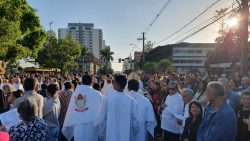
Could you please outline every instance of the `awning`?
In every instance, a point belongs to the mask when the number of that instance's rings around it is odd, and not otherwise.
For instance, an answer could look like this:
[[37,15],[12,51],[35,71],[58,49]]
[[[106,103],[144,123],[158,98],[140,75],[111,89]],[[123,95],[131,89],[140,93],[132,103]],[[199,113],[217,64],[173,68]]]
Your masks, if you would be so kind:
[[232,63],[221,63],[217,64],[210,64],[210,68],[226,68],[230,67]]

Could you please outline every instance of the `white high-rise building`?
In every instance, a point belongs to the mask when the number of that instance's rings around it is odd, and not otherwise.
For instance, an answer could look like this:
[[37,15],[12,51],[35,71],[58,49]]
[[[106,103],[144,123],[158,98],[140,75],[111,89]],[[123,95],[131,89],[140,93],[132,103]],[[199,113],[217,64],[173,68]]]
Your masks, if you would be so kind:
[[100,57],[100,49],[102,49],[103,43],[103,34],[101,29],[95,29],[93,23],[68,23],[68,28],[62,28],[58,29],[58,38],[64,38],[68,35],[70,35],[82,46],[83,46],[87,47],[90,53],[94,53],[93,54],[98,60]]
[[123,72],[127,70],[133,70],[134,69],[134,65],[132,60],[132,56],[131,55],[129,56],[128,57],[124,59],[123,64]]
[[66,38],[66,37],[68,34],[68,29],[66,28],[59,28],[58,31],[58,39],[65,38]]

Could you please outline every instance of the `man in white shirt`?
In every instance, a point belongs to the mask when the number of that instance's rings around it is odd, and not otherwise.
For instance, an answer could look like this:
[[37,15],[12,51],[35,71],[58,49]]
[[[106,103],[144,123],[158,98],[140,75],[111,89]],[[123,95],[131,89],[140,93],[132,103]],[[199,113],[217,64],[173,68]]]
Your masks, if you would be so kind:
[[180,135],[182,131],[182,126],[177,123],[176,120],[177,120],[176,115],[182,115],[183,111],[184,103],[182,97],[178,92],[178,86],[176,81],[170,81],[168,86],[169,94],[167,97],[165,101],[165,107],[162,113],[162,116],[161,127],[164,131],[164,141],[180,141]]
[[23,84],[22,86],[20,78],[16,78],[15,80],[15,84],[14,84],[16,89],[19,90],[20,90],[24,91]]
[[140,126],[139,115],[135,100],[132,98],[128,96],[123,92],[125,87],[127,83],[127,78],[123,75],[117,75],[113,81],[113,85],[115,90],[113,94],[109,94],[109,96],[104,97],[101,108],[100,109],[96,120],[95,121],[95,125],[99,127],[100,131],[100,139],[108,141],[132,141],[138,132]]
[[154,128],[156,127],[157,123],[155,117],[155,116],[152,105],[148,99],[142,95],[138,93],[139,87],[139,81],[134,79],[132,79],[128,81],[128,91],[129,89],[128,95],[132,97],[136,102],[139,109],[140,121],[140,129],[138,133],[135,137],[134,141],[146,141],[149,139],[147,138],[149,134],[148,134],[149,132],[151,136],[154,137]]
[[68,109],[65,118],[62,130],[62,132],[66,138],[70,141],[74,135],[74,141],[98,141],[98,130],[95,126],[94,128],[93,122],[96,117],[102,98],[101,94],[93,89],[90,85],[92,84],[92,77],[89,75],[85,75],[82,77],[82,81],[83,85],[78,85],[76,89],[73,93],[71,97]]

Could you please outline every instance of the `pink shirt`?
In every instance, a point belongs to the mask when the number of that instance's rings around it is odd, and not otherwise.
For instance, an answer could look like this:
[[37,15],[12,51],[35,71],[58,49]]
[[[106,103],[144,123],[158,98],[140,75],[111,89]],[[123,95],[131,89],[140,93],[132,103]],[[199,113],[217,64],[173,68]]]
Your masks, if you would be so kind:
[[9,135],[8,132],[4,132],[0,131],[0,141],[10,141]]

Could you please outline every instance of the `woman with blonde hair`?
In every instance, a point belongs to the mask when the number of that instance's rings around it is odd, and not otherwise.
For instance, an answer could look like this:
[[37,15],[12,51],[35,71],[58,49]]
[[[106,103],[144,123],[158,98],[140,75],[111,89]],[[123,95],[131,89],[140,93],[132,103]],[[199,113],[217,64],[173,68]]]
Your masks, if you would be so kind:
[[10,108],[10,103],[8,103],[8,98],[11,94],[12,93],[17,90],[15,89],[16,88],[12,85],[8,83],[6,84],[4,84],[2,88],[0,100],[0,107],[1,105],[0,109],[0,113],[2,113],[8,111]]

